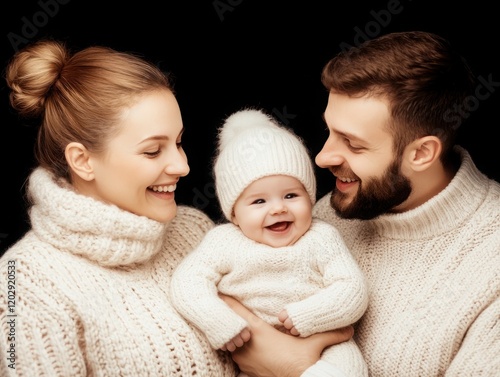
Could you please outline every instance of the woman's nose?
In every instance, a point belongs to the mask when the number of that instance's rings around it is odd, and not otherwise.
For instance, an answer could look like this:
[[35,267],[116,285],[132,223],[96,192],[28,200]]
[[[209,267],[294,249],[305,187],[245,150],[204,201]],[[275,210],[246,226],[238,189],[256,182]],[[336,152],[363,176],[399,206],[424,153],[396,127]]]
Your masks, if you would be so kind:
[[187,175],[189,173],[190,169],[185,153],[181,150],[178,150],[168,155],[167,162],[165,168],[165,172],[169,175],[177,175],[182,177]]

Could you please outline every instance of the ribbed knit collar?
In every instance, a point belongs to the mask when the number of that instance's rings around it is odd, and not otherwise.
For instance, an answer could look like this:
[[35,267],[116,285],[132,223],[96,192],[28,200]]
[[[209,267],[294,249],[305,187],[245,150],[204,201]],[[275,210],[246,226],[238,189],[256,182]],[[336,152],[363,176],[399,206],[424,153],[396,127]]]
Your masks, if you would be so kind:
[[425,239],[441,234],[457,227],[467,219],[480,205],[486,198],[489,185],[489,179],[479,171],[474,164],[468,152],[458,146],[457,150],[460,154],[462,162],[457,174],[443,191],[420,206],[404,213],[383,215],[369,222],[371,226],[375,227],[377,233],[389,238],[398,239]]
[[142,216],[138,216],[112,205],[107,204],[77,193],[64,181],[56,182],[50,172],[40,167],[34,170],[29,178],[28,193],[33,204],[30,210],[30,216],[32,228],[39,238],[58,249],[78,255],[105,266],[125,266],[146,261],[159,251],[167,225],[158,222]]

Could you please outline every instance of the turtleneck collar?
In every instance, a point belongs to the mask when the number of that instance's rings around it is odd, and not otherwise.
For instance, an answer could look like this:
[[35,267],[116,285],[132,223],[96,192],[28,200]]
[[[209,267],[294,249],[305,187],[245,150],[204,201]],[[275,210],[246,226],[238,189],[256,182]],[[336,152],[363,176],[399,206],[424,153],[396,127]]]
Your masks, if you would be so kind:
[[146,261],[159,252],[165,231],[168,225],[123,210],[115,206],[98,201],[90,197],[76,193],[66,181],[56,182],[50,172],[44,168],[38,167],[30,175],[28,187],[28,193],[32,203],[30,210],[30,216],[32,228],[39,238],[60,250],[84,257],[101,265],[110,267],[125,266]]
[[415,239],[429,238],[457,227],[466,220],[475,209],[485,200],[488,189],[488,178],[479,171],[474,164],[468,152],[458,146],[457,150],[461,157],[461,165],[456,175],[445,189],[422,205],[412,210],[396,214],[386,214],[368,222],[377,232],[385,237],[410,240]]

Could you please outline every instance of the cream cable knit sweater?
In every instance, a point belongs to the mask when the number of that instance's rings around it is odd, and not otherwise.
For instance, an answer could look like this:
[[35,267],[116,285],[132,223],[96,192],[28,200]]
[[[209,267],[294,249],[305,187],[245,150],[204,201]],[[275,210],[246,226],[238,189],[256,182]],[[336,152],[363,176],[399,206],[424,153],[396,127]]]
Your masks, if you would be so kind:
[[[179,207],[177,217],[168,225],[129,213],[78,194],[55,183],[44,169],[38,168],[31,174],[28,191],[35,201],[30,213],[32,229],[0,258],[0,376],[66,377],[89,376],[129,376],[133,377],[154,376],[234,376],[236,372],[227,354],[214,351],[203,335],[184,321],[169,303],[168,292],[172,271],[183,257],[195,247],[213,223],[202,213],[194,209]],[[8,273],[13,273],[7,266],[14,266],[15,280],[15,305],[12,312],[8,311]],[[16,358],[12,364],[6,357],[12,353],[12,347]],[[15,320],[14,335],[12,331],[11,320]],[[15,343],[7,339],[15,335]],[[14,363],[16,369],[9,368]]]
[[369,281],[370,305],[356,329],[355,337],[369,366],[370,376],[377,377],[500,376],[500,184],[489,179],[478,171],[467,152],[461,149],[462,165],[458,173],[446,189],[426,203],[411,211],[399,214],[385,215],[370,221],[351,221],[338,219],[329,204],[329,194],[315,205],[315,214],[338,227]]
[[[286,309],[295,326],[302,336],[346,326],[358,320],[366,310],[368,299],[364,277],[335,228],[319,220],[314,220],[310,230],[292,246],[275,248],[256,242],[244,236],[240,229],[231,223],[220,225],[208,232],[200,245],[180,263],[173,275],[171,284],[172,302],[179,312],[204,332],[215,349],[219,348],[235,336],[246,326],[246,322],[232,311],[217,295],[217,291],[236,298],[266,322],[279,326],[278,315],[282,308]],[[350,376],[366,376],[366,365],[355,343],[351,341],[329,351],[337,356],[333,364]],[[329,362],[330,356],[325,353],[322,357]]]

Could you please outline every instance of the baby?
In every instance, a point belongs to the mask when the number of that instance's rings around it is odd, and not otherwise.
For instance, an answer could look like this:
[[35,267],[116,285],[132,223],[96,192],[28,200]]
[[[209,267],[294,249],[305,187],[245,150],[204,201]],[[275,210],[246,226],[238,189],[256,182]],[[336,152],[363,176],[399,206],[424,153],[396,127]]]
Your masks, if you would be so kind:
[[[204,332],[213,348],[232,351],[251,338],[246,321],[231,310],[218,295],[218,292],[235,298],[267,322],[292,335],[305,337],[317,332],[322,332],[347,326],[358,320],[367,308],[368,296],[364,276],[336,229],[312,216],[312,208],[316,199],[316,183],[313,165],[306,147],[296,135],[278,124],[276,120],[259,110],[245,109],[228,117],[219,134],[218,153],[214,167],[216,190],[222,211],[228,221],[211,229],[197,248],[185,258],[175,271],[171,283],[171,298],[176,309],[189,321]],[[328,347],[323,353],[321,362],[327,362],[335,376],[368,376],[366,364],[354,340]]]

